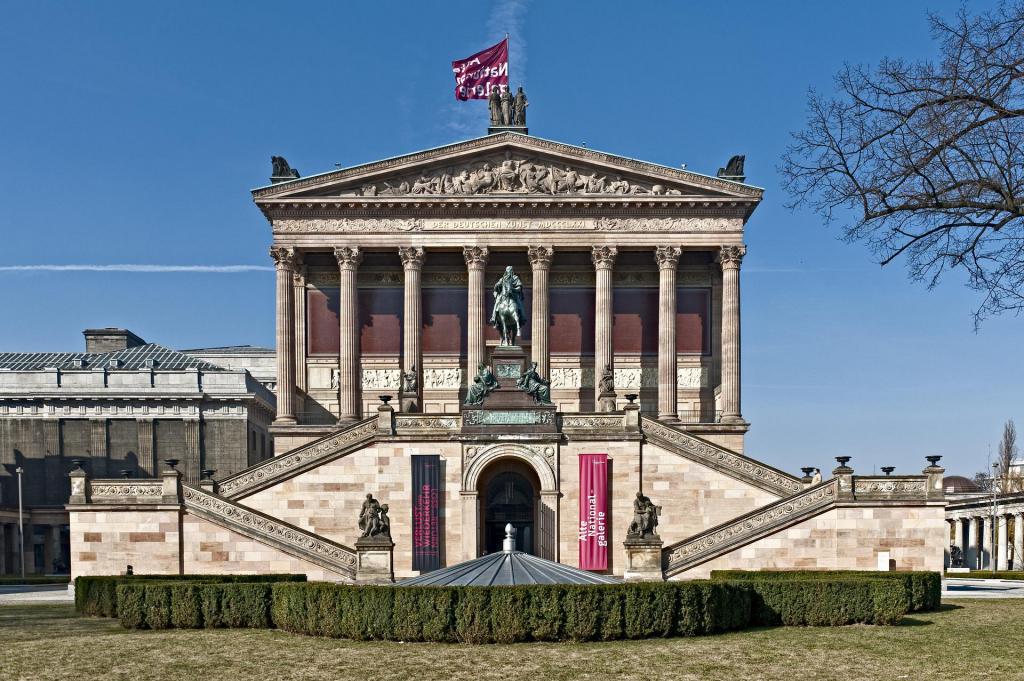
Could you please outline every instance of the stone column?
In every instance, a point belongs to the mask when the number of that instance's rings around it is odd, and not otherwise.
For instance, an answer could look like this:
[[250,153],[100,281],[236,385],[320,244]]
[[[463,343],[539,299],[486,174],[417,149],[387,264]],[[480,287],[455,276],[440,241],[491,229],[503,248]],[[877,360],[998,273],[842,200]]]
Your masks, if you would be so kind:
[[721,246],[719,260],[722,270],[722,360],[722,381],[721,385],[722,405],[722,423],[740,424],[744,423],[741,413],[740,374],[740,299],[739,276],[740,265],[746,251],[745,246]]
[[[403,339],[403,373],[415,372],[417,376],[417,391],[421,388],[423,374],[421,341],[422,325],[422,307],[421,274],[426,251],[420,247],[400,247],[398,251],[403,266],[404,278]],[[422,412],[422,406],[417,398],[415,401]]]
[[678,421],[677,392],[676,303],[676,275],[681,249],[677,247],[658,247],[655,252],[655,258],[659,268],[659,332],[658,355],[658,419],[670,422]]
[[90,446],[93,465],[94,477],[106,477],[110,475],[108,468],[108,455],[107,419],[94,419],[90,421]]
[[358,247],[336,247],[334,251],[339,267],[339,308],[340,330],[339,363],[339,422],[350,422],[358,420],[361,414],[360,396],[361,374],[359,363],[359,334],[357,270],[362,258],[362,253]]
[[7,525],[4,523],[0,523],[0,575],[8,574],[9,570],[7,564],[7,546],[6,529]]
[[154,437],[154,423],[152,419],[137,419],[138,460],[140,467],[148,471],[150,477],[158,477],[159,471],[159,464],[155,456]]
[[479,496],[477,492],[464,490],[460,492],[462,526],[461,530],[462,544],[462,561],[469,560],[479,557],[479,527],[478,523],[479,513]]
[[531,332],[532,361],[537,362],[539,375],[550,380],[549,323],[550,314],[549,303],[549,275],[554,252],[553,247],[543,246],[531,247],[527,250],[532,272],[532,287]]
[[968,526],[968,541],[964,556],[965,566],[973,570],[978,568],[979,555],[978,534],[978,517],[971,517],[966,519]]
[[61,535],[61,525],[51,525],[49,529],[50,531],[50,561],[46,566],[44,572],[56,572],[53,568],[53,561],[60,563],[66,563],[62,554]]
[[1018,513],[1014,515],[1014,538],[1013,545],[1014,549],[1013,553],[1014,557],[1014,570],[1024,570],[1024,514]]
[[292,275],[294,322],[294,378],[296,389],[293,405],[294,414],[297,420],[299,415],[304,411],[304,395],[308,392],[307,377],[306,352],[306,269],[297,253]]
[[467,384],[476,375],[478,366],[487,362],[484,332],[485,309],[485,270],[489,254],[488,248],[480,246],[464,247],[464,257],[468,268],[467,341]]
[[996,563],[999,570],[1004,571],[1009,569],[1008,558],[1008,529],[1007,516],[1001,513],[997,518],[998,550]]
[[185,481],[191,484],[198,483],[202,466],[201,457],[201,445],[200,420],[193,418],[184,420],[185,455],[183,464]]
[[595,404],[599,403],[600,391],[598,383],[606,367],[614,368],[612,340],[613,324],[613,307],[612,270],[617,254],[617,246],[592,246],[592,258],[596,271],[595,292],[595,365],[594,369],[595,379]]
[[294,408],[295,374],[295,359],[294,354],[295,340],[293,288],[292,278],[295,260],[295,249],[287,247],[273,245],[269,252],[275,263],[276,275],[276,347],[277,357],[276,424],[287,425],[296,423]]
[[983,518],[983,531],[981,541],[982,549],[981,553],[982,557],[981,569],[988,570],[993,570],[995,566],[993,561],[994,555],[994,548],[992,538],[992,515],[985,515]]
[[953,521],[953,539],[952,544],[961,550],[961,555],[964,561],[964,566],[966,566],[966,554],[964,553],[963,538],[963,519],[959,518],[955,518]]

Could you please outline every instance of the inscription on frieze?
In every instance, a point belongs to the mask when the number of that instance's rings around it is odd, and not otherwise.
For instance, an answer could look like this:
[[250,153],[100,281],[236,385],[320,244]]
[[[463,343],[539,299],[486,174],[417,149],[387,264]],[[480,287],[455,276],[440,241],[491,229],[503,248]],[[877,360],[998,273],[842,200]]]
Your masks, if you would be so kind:
[[726,232],[743,230],[742,218],[716,217],[681,217],[579,218],[397,218],[389,219],[369,218],[278,218],[273,221],[273,229],[278,234],[301,233],[391,233],[414,232],[492,232],[496,231],[591,232]]
[[466,425],[494,426],[503,425],[547,425],[553,423],[554,411],[489,410],[468,410],[463,413],[463,420]]

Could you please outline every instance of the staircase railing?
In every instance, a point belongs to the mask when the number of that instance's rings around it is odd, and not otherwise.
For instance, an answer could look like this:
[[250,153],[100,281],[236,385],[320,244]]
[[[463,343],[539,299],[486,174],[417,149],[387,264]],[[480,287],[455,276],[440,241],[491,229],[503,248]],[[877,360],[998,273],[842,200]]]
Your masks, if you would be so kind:
[[648,417],[643,417],[641,421],[642,432],[647,439],[681,455],[725,474],[782,497],[787,497],[803,489],[801,481],[796,477],[738,453]]
[[285,553],[354,579],[356,571],[356,552],[350,548],[255,510],[219,496],[213,495],[189,485],[182,485],[182,494],[185,507],[191,514],[280,550]]
[[763,537],[824,512],[835,505],[838,491],[838,480],[834,478],[799,493],[767,505],[664,548],[662,554],[665,577],[671,576],[746,545]]
[[278,456],[267,459],[219,482],[217,491],[219,495],[230,499],[239,499],[306,471],[334,460],[372,441],[377,433],[377,416],[356,423],[347,428]]

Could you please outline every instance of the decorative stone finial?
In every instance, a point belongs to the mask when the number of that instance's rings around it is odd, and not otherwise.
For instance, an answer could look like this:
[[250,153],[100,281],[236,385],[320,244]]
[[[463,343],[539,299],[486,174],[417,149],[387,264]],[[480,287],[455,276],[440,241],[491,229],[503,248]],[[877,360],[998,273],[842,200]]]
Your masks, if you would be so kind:
[[887,476],[891,475],[891,474],[895,469],[895,467],[891,466],[883,466],[885,467],[881,467],[881,471]]
[[507,523],[505,527],[506,536],[503,541],[503,552],[509,553],[515,551],[515,542],[516,530],[511,523]]
[[176,470],[176,467],[179,463],[179,459],[173,458],[164,459],[164,463],[172,470]]

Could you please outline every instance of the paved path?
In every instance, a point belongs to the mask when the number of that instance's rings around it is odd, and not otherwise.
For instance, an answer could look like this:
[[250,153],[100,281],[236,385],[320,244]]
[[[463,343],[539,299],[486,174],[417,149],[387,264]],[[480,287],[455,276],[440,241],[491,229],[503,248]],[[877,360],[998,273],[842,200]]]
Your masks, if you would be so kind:
[[73,602],[74,598],[69,592],[67,585],[0,585],[0,604],[14,604],[38,602]]
[[942,597],[943,599],[970,598],[1024,598],[1024,581],[989,579],[956,579],[944,579]]

